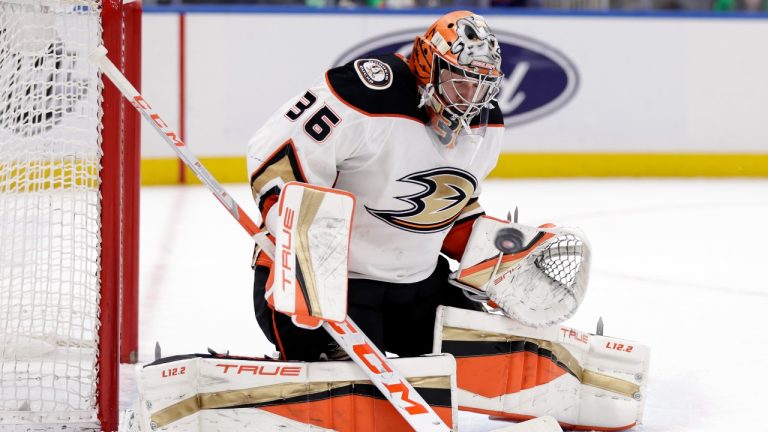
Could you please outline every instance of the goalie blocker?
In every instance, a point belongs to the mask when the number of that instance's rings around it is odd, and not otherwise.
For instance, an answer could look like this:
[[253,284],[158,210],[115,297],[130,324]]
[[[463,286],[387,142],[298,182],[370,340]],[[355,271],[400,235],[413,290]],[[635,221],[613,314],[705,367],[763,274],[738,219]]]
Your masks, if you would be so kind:
[[312,329],[320,327],[322,321],[343,322],[347,314],[347,291],[349,243],[355,199],[351,193],[302,183],[290,182],[285,185],[280,195],[278,227],[272,232],[277,232],[274,270],[265,295],[277,311],[289,316],[297,327]]

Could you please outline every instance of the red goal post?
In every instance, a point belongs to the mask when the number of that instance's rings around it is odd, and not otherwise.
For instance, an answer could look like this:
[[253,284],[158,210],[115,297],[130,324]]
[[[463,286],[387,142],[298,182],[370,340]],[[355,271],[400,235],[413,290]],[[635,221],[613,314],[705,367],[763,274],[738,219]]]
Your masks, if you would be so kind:
[[118,430],[119,362],[136,362],[138,345],[137,324],[139,185],[139,116],[87,58],[92,49],[102,44],[109,48],[111,59],[134,84],[140,84],[141,2],[135,1],[93,0],[0,0],[0,430],[42,430],[41,425],[58,430]]

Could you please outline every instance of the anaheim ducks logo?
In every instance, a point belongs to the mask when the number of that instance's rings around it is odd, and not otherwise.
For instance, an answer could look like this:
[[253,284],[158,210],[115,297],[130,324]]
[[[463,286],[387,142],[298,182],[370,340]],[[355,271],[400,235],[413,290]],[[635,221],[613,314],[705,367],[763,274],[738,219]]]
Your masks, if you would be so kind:
[[408,175],[398,180],[423,186],[423,190],[415,194],[395,198],[410,204],[411,207],[405,210],[394,211],[386,210],[377,210],[366,207],[367,211],[379,219],[397,228],[418,233],[430,233],[440,231],[450,226],[460,214],[477,187],[477,179],[469,173],[455,168],[438,168]]

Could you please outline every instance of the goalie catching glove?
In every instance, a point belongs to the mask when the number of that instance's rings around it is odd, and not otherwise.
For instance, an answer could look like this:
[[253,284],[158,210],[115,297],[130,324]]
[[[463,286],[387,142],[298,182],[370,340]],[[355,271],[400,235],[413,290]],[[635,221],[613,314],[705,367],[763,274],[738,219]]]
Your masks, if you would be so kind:
[[[499,308],[509,317],[529,326],[536,327],[552,325],[562,322],[573,315],[585,296],[588,281],[590,257],[589,244],[581,231],[574,228],[562,228],[549,224],[533,227],[482,216],[475,222],[458,270],[451,275],[451,283],[465,290],[469,297]],[[503,253],[500,248],[517,250],[513,253]]]

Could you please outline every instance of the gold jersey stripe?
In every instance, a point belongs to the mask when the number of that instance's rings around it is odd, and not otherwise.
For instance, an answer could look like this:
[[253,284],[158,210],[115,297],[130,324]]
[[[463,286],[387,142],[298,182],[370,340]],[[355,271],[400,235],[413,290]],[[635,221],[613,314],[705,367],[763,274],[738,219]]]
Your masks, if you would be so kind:
[[266,170],[253,180],[252,185],[252,190],[254,194],[259,194],[264,186],[269,182],[277,178],[281,178],[286,183],[292,181],[297,181],[293,173],[293,170],[289,158],[286,156],[267,167]]

